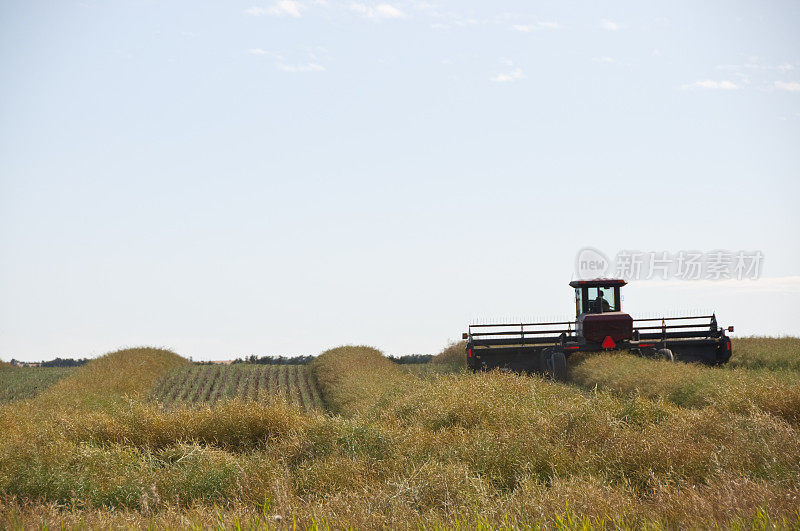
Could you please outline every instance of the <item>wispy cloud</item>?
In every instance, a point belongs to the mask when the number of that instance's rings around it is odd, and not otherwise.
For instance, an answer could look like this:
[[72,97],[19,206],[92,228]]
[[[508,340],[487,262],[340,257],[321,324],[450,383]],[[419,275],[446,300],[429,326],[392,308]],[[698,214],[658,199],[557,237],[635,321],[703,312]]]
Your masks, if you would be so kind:
[[302,4],[293,0],[280,0],[271,6],[266,8],[254,6],[247,9],[244,12],[249,15],[254,16],[270,15],[275,16],[288,16],[294,18],[299,18],[305,8]]
[[400,19],[407,18],[406,13],[396,7],[386,3],[372,7],[362,3],[350,3],[350,10],[366,18],[375,19]]
[[557,22],[551,21],[540,21],[530,24],[516,24],[512,25],[512,29],[516,31],[525,32],[529,32],[540,29],[560,29],[561,27]]
[[603,29],[611,31],[615,31],[621,29],[621,26],[617,23],[613,21],[606,19],[602,19],[600,23],[600,24]]
[[317,63],[310,63],[295,65],[287,65],[282,63],[278,63],[277,67],[281,70],[287,72],[297,73],[314,72],[324,72],[326,69],[321,65]]
[[785,72],[789,72],[795,69],[795,65],[791,63],[776,64],[763,62],[759,57],[753,56],[747,56],[743,62],[738,64],[722,64],[715,66],[719,70],[735,71],[750,70],[776,71]]
[[689,84],[685,84],[680,87],[685,90],[698,88],[700,89],[727,90],[735,90],[739,88],[739,86],[732,82],[724,80],[725,81],[703,80]]
[[259,48],[253,48],[248,50],[250,54],[255,55],[268,56],[273,57],[281,60],[282,56],[276,52],[271,51]]
[[793,92],[800,92],[800,82],[788,82],[776,81],[774,84],[775,88],[782,90]]
[[444,11],[433,5],[424,3],[421,3],[414,6],[434,21],[430,25],[431,29],[444,30],[448,30],[454,28],[460,28],[474,26],[482,24],[487,20],[480,20],[473,17],[465,16],[464,13],[453,11]]
[[296,73],[317,72],[323,72],[327,70],[319,61],[317,54],[312,51],[305,52],[305,61],[301,61],[296,63],[286,59],[283,54],[276,52],[259,48],[252,48],[247,51],[252,55],[269,57],[275,60],[274,66],[279,70],[286,72]]
[[[491,82],[501,83],[512,82],[521,79],[525,77],[523,72],[521,68],[517,67],[511,70],[510,72],[500,73],[490,78]],[[513,61],[506,59],[501,60],[505,65],[509,67],[513,67],[514,65]]]
[[435,22],[431,24],[431,29],[443,29],[460,28],[478,25],[482,22],[477,19],[471,18],[465,19],[453,19],[449,22]]
[[[742,62],[738,63],[718,64],[715,69],[726,72],[724,76],[735,76],[737,85],[745,86],[747,85],[756,86],[764,90],[781,90],[793,92],[800,91],[800,82],[788,80],[782,76],[792,75],[799,64],[787,62],[780,63],[774,62],[767,62],[756,56],[744,56]],[[776,77],[785,79],[775,82]],[[729,87],[709,87],[713,88],[731,88]]]

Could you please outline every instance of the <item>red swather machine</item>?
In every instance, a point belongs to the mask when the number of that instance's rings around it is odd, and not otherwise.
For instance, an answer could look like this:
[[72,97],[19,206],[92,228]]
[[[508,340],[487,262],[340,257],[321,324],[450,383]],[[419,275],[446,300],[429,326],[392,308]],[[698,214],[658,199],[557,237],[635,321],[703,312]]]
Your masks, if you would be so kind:
[[[643,356],[716,365],[727,362],[731,355],[731,343],[723,328],[719,328],[715,315],[683,317],[634,319],[622,311],[620,291],[627,281],[619,279],[596,279],[569,282],[575,290],[576,317],[574,322],[512,323],[471,325],[462,338],[467,340],[466,351],[468,367],[474,370],[498,368],[520,371],[545,373],[558,380],[566,379],[566,360],[572,353],[610,350],[626,350]],[[734,332],[732,325],[726,331]]]

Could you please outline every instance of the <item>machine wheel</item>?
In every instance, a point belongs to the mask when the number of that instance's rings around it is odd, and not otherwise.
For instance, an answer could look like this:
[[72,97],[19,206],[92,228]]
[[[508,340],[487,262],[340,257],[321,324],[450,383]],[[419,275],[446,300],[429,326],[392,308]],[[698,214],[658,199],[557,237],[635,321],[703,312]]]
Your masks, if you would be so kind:
[[552,349],[551,351],[549,349],[542,352],[543,365],[546,375],[556,381],[566,381],[567,371],[566,357],[563,351]]
[[557,381],[566,381],[567,377],[567,369],[566,356],[562,351],[558,351],[554,352],[551,358],[552,368],[552,372],[553,378]]
[[662,359],[668,361],[674,361],[674,356],[671,350],[669,349],[664,348],[656,351],[656,356],[658,359]]

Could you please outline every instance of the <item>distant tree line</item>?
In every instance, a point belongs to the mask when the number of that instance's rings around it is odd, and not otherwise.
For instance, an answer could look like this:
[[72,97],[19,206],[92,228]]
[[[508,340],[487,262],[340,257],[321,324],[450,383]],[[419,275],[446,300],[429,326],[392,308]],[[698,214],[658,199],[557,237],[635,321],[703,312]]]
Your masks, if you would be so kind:
[[[290,365],[299,364],[304,365],[309,363],[315,359],[315,356],[310,355],[292,356],[261,356],[251,355],[249,356],[236,358],[230,363],[235,364],[239,363],[250,364],[275,365]],[[393,356],[387,356],[388,359],[397,364],[420,364],[430,362],[434,356],[429,354],[411,354],[413,355]],[[196,361],[195,364],[212,364],[213,362]]]
[[24,362],[14,359],[9,362],[13,365],[19,366],[30,365],[35,365],[41,367],[75,367],[83,365],[91,360],[87,358],[77,359],[56,357],[55,359],[49,361],[35,362]]
[[39,366],[46,367],[75,367],[83,365],[91,360],[87,358],[77,359],[56,357],[54,360],[42,362]]
[[244,363],[251,364],[274,365],[300,364],[304,365],[309,363],[316,357],[311,355],[295,356],[272,356],[268,355],[259,357],[255,355],[251,355],[243,358],[237,358],[232,361],[232,363]]

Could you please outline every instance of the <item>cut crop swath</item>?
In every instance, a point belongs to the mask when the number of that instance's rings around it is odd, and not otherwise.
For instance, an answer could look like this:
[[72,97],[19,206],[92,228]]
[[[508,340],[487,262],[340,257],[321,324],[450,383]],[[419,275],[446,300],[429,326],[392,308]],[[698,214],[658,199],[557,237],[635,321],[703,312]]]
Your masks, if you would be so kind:
[[199,365],[176,368],[166,374],[155,386],[152,394],[153,398],[166,406],[215,404],[227,398],[239,398],[247,400],[258,400],[267,399],[271,396],[279,396],[307,411],[324,409],[319,389],[306,365],[293,364],[283,365],[258,365],[236,364],[231,366],[217,365]]
[[69,367],[21,367],[5,366],[0,368],[0,403],[15,400],[31,398],[35,396],[72,372],[75,368]]

